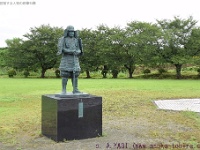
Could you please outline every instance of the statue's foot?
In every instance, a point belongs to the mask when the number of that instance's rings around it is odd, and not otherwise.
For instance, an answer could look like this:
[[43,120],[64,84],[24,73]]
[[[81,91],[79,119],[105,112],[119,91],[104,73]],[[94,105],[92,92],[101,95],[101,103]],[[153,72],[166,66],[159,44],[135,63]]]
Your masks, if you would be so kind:
[[66,93],[66,91],[62,91],[61,94],[61,95],[65,95]]
[[76,94],[83,93],[78,90],[76,90],[72,92],[74,93],[72,94]]

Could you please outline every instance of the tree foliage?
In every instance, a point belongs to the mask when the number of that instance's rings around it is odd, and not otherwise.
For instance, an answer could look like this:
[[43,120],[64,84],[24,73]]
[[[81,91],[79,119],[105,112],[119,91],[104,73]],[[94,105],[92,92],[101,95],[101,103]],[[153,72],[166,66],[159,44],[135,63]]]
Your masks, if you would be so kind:
[[7,56],[6,63],[7,61],[7,66],[10,67],[17,69],[21,69],[28,68],[29,65],[32,65],[31,60],[33,59],[28,59],[27,56],[29,56],[25,51],[24,53],[23,47],[23,43],[24,41],[22,39],[18,38],[12,38],[14,39],[10,39],[6,40],[8,50],[7,54],[6,58]]
[[191,36],[186,46],[186,48],[189,54],[188,55],[192,56],[192,59],[194,63],[200,65],[200,28],[198,27],[199,28],[194,28],[192,31]]
[[125,37],[126,37],[125,43],[126,43],[124,47],[125,47],[125,57],[127,61],[125,65],[125,66],[129,71],[129,77],[132,77],[132,74],[134,71],[136,64],[151,64],[151,60],[153,60],[155,52],[154,52],[157,47],[157,41],[160,37],[158,36],[161,36],[159,28],[155,25],[150,23],[134,21],[132,22],[127,24],[126,33]]
[[164,37],[162,43],[162,49],[159,50],[158,53],[165,61],[172,64],[176,67],[177,77],[178,79],[181,78],[181,71],[182,65],[188,62],[191,58],[192,53],[191,52],[186,46],[190,38],[192,30],[195,26],[197,22],[191,17],[190,17],[187,19],[182,19],[179,17],[174,17],[174,19],[172,20],[160,20],[162,21],[157,20],[158,23],[162,29]]
[[7,64],[6,60],[10,58],[7,57],[8,49],[6,48],[0,48],[0,68],[6,67],[7,65]]
[[25,50],[35,58],[35,66],[40,67],[41,69],[41,77],[44,78],[46,70],[49,69],[53,68],[57,62],[58,59],[56,55],[57,50],[57,46],[58,38],[62,36],[63,32],[63,29],[61,28],[55,27],[51,27],[48,25],[41,25],[43,26],[32,28],[30,29],[30,33],[25,34],[24,36],[28,39],[24,44],[24,50]]
[[98,41],[96,32],[90,29],[82,29],[80,33],[80,37],[81,37],[83,42],[84,56],[80,58],[81,64],[81,66],[82,70],[86,71],[87,78],[90,78],[90,71],[92,71],[96,70],[97,67],[101,65],[100,52],[100,50],[97,43]]
[[[147,67],[154,66],[165,63],[169,63],[175,66],[177,78],[181,78],[181,69],[183,64],[192,62],[200,64],[200,28],[194,26],[198,23],[191,17],[182,20],[180,17],[175,17],[171,20],[157,20],[157,24],[148,23],[146,22],[135,21],[129,22],[125,28],[115,27],[110,28],[104,24],[100,25],[95,29],[84,29],[80,30],[80,36],[83,42],[84,56],[80,58],[82,71],[86,71],[87,78],[90,78],[90,72],[100,69],[104,78],[109,71],[115,79],[121,70],[127,70],[130,79],[132,78],[135,69],[139,64]],[[29,33],[27,33],[23,36],[27,39],[23,40],[19,38],[8,39],[6,42],[8,46],[6,51],[0,51],[0,60],[1,62],[4,55],[6,59],[6,65],[14,68],[15,69],[23,69],[28,71],[31,69],[41,69],[41,78],[45,77],[46,69],[57,68],[60,61],[60,57],[56,56],[58,39],[63,35],[63,28],[53,27],[46,25],[42,25],[38,27],[31,28]]]

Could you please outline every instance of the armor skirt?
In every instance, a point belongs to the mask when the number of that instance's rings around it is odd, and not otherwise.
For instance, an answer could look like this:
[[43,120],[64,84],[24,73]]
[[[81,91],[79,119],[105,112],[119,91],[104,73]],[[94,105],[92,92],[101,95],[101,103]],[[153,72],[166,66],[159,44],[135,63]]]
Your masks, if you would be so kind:
[[79,62],[79,58],[77,56],[71,55],[65,55],[65,53],[62,57],[59,68],[59,70],[64,71],[71,71],[80,72],[81,70]]

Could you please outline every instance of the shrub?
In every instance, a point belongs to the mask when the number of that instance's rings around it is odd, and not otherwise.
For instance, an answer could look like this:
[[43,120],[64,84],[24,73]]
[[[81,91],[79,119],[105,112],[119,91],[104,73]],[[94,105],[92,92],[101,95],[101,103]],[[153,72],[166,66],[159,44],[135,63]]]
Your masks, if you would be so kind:
[[56,77],[59,78],[60,78],[60,70],[56,69],[55,72]]
[[163,68],[159,68],[158,70],[159,74],[164,74],[162,73],[168,72]]
[[113,68],[112,73],[113,78],[117,78],[119,71],[115,69],[114,70]]
[[101,73],[103,76],[103,78],[107,78],[107,75],[108,71],[104,69],[103,69]]
[[146,69],[142,72],[145,74],[147,74],[151,73],[150,69]]
[[10,77],[14,77],[16,75],[16,71],[13,69],[12,69],[8,71],[8,76]]
[[198,75],[200,75],[200,68],[197,69]]
[[25,70],[23,74],[26,79],[30,74],[31,73],[27,70]]

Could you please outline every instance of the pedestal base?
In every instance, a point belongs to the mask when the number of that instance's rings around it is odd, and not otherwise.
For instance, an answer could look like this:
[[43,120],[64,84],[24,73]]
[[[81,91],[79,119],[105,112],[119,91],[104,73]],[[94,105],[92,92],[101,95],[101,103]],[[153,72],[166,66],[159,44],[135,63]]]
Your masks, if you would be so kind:
[[56,97],[52,94],[53,95],[42,95],[42,134],[50,138],[55,141],[71,140],[78,139],[82,139],[95,137],[102,136],[102,97],[92,95],[81,97],[82,96],[76,97]]
[[67,92],[66,94],[55,94],[55,97],[65,98],[74,97],[88,97],[91,96],[87,93],[75,93],[75,94],[71,92]]

